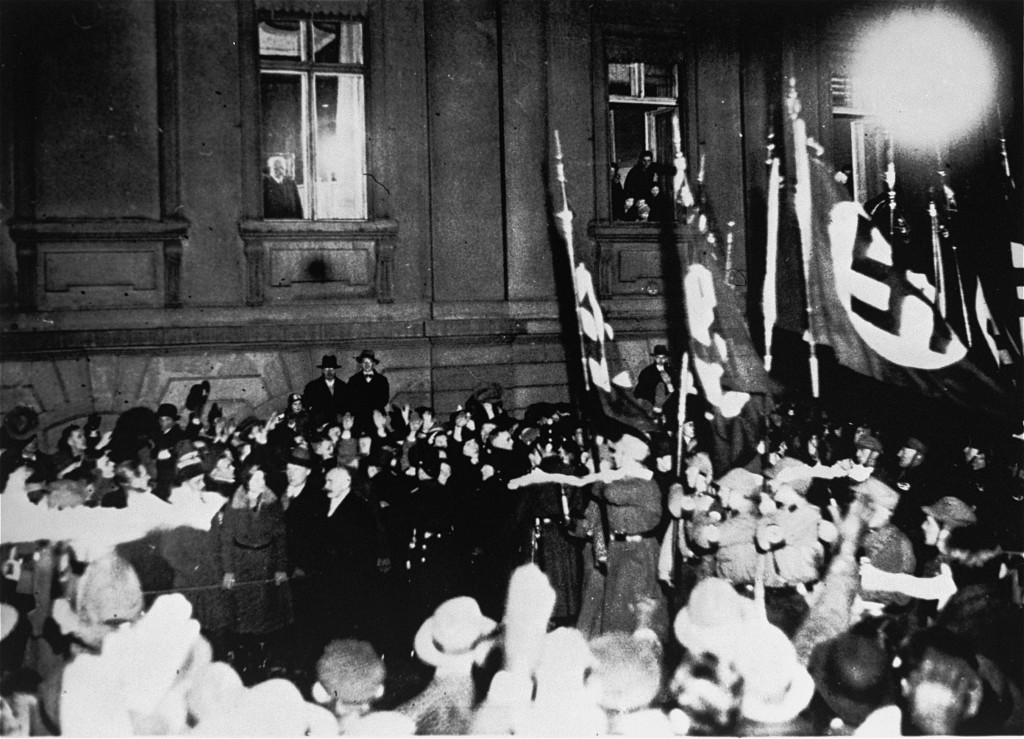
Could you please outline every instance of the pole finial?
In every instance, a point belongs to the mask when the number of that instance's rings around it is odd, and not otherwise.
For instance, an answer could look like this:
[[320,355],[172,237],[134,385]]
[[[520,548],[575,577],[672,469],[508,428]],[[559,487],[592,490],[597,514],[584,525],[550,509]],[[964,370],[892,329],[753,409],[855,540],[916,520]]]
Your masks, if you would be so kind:
[[786,100],[787,113],[791,119],[795,119],[800,115],[801,109],[801,103],[796,88],[796,77],[790,77],[788,81],[789,85],[789,89],[787,93]]

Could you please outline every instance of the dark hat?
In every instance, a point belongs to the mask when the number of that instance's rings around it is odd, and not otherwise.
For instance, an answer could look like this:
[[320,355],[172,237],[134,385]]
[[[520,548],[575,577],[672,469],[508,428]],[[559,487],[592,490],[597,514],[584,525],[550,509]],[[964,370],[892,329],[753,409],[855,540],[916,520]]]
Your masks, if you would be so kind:
[[650,356],[661,357],[669,357],[669,352],[668,347],[662,344],[656,344]]
[[661,433],[651,434],[651,449],[653,457],[661,457],[673,454],[675,450],[673,440],[668,434]]
[[163,403],[158,408],[156,414],[157,417],[169,417],[175,419],[179,418],[178,410],[176,406],[170,403]]
[[494,426],[496,431],[509,431],[511,432],[518,422],[515,418],[504,413],[499,413],[489,420]]
[[974,511],[961,499],[951,496],[946,496],[931,505],[922,507],[923,512],[933,517],[948,529],[974,524],[977,520]]
[[313,462],[309,451],[306,447],[298,446],[291,450],[287,459],[287,464],[292,464],[309,468],[313,468]]
[[236,427],[236,432],[241,439],[246,439],[253,428],[259,426],[264,422],[255,416],[246,416]]
[[39,424],[38,413],[30,406],[18,405],[6,413],[3,420],[3,429],[12,440],[19,441],[27,441],[35,435]]
[[530,425],[535,425],[542,420],[551,416],[556,412],[554,404],[546,402],[538,402],[529,405],[526,409],[523,416],[524,422]]
[[922,454],[928,452],[928,446],[921,440],[915,437],[910,437],[904,442],[903,447],[912,449]]
[[322,369],[325,368],[329,368],[338,369],[337,359],[335,355],[331,354],[332,355],[323,355],[321,362],[317,367]]
[[207,471],[199,452],[191,442],[187,440],[183,440],[176,445],[175,450],[177,455],[176,470],[176,479],[180,481],[192,479],[192,478],[203,474]]
[[298,401],[302,402],[302,395],[299,393],[289,393],[287,400],[287,404],[290,406],[293,402]]
[[502,403],[503,391],[501,384],[496,383],[492,383],[477,389],[471,397],[481,403],[489,402],[494,403]]
[[440,473],[441,467],[441,459],[439,451],[431,445],[423,444],[417,444],[410,451],[410,464],[424,471],[430,478],[437,478]]
[[846,632],[815,647],[809,663],[809,671],[814,680],[817,691],[839,718],[849,726],[859,726],[873,710],[890,702],[894,696],[894,682],[889,657],[873,637]]
[[883,447],[880,441],[870,434],[863,434],[856,444],[856,448],[862,448],[871,450],[879,453],[883,452]]
[[364,359],[369,359],[375,364],[373,365],[379,364],[379,360],[376,358],[374,350],[370,349],[364,349],[359,355],[355,357],[355,361],[360,362]]

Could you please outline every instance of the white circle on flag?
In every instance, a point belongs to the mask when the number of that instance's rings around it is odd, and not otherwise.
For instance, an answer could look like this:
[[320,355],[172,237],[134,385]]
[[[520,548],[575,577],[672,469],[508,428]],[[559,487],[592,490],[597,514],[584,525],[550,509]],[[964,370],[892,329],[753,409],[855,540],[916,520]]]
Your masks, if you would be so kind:
[[[847,201],[832,206],[828,230],[837,295],[851,323],[868,346],[888,361],[911,368],[933,370],[948,366],[963,359],[968,350],[954,333],[943,351],[934,351],[930,346],[935,325],[934,307],[916,292],[900,296],[898,305],[893,304],[890,286],[852,269],[860,218],[868,219],[860,204]],[[880,328],[856,313],[851,305],[854,296],[877,309],[887,311],[897,310],[899,321],[895,334]],[[866,257],[891,266],[891,247],[876,228],[871,228],[871,242],[866,251]],[[915,287],[933,290],[922,277]],[[909,278],[918,277],[910,273]]]

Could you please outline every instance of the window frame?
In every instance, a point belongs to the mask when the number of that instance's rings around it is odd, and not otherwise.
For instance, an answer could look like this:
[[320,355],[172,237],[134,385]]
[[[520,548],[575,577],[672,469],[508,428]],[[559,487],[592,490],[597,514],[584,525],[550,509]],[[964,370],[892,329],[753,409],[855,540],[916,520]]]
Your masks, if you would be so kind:
[[[288,12],[257,10],[253,14],[255,86],[254,97],[256,113],[255,135],[256,163],[261,170],[269,153],[263,151],[263,119],[262,82],[264,74],[297,75],[301,78],[302,136],[302,153],[305,164],[304,173],[308,187],[308,204],[303,219],[265,218],[262,194],[257,197],[257,217],[272,223],[293,220],[308,222],[366,222],[374,219],[374,210],[366,175],[371,166],[371,73],[369,33],[371,21],[366,14],[337,16],[312,10]],[[336,78],[340,80],[347,75],[358,75],[362,84],[362,168],[361,179],[363,212],[360,217],[317,217],[320,194],[317,184],[318,149],[316,88],[318,78]],[[360,23],[361,63],[316,61],[313,39],[317,22],[322,23]],[[307,59],[266,59],[262,57],[259,38],[260,24],[265,21],[299,22],[302,35],[300,46]]]
[[[595,217],[602,222],[631,225],[635,222],[614,220],[610,179],[611,163],[618,161],[622,182],[626,179],[622,167],[634,164],[614,158],[620,154],[615,150],[612,106],[636,104],[650,109],[645,117],[645,141],[650,142],[651,129],[655,124],[652,118],[669,107],[674,108],[679,131],[678,142],[669,142],[665,150],[674,149],[676,143],[690,162],[689,152],[696,149],[696,142],[691,140],[695,130],[689,115],[695,108],[693,97],[695,90],[691,47],[685,41],[686,34],[680,31],[677,36],[671,36],[668,28],[664,36],[649,33],[651,29],[641,29],[631,26],[613,25],[606,28],[593,48],[593,67],[597,72],[594,85],[595,155]],[[675,66],[675,98],[609,95],[609,67],[611,63],[630,64],[671,64]],[[643,58],[644,62],[636,62],[636,58]],[[640,89],[644,85],[641,76]]]

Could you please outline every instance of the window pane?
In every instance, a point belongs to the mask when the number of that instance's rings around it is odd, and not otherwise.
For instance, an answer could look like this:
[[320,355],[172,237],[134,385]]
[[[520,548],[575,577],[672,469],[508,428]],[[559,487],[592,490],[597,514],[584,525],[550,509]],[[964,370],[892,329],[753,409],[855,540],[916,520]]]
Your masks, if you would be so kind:
[[617,105],[612,107],[612,112],[614,123],[614,150],[620,164],[623,179],[628,172],[628,168],[635,164],[647,147],[645,108],[633,105]]
[[364,89],[362,74],[341,74],[333,75],[317,74],[315,81],[316,130],[316,218],[361,219],[366,217]]
[[315,22],[313,31],[314,61],[322,63],[363,64],[362,36],[362,24],[349,22],[334,23],[322,22]]
[[631,85],[632,69],[633,65],[620,63],[608,63],[608,91],[610,95],[628,96],[633,94]]
[[260,23],[259,30],[260,54],[261,58],[300,60],[304,58],[304,51],[305,41],[300,21],[265,21]]
[[672,98],[676,97],[675,86],[675,65],[644,64],[644,97],[653,97]]
[[[309,202],[307,189],[303,117],[303,76],[299,74],[279,73],[261,73],[262,133],[262,160],[264,167],[264,218],[301,218],[309,214]],[[296,204],[294,196],[296,189],[300,200]],[[296,183],[294,189],[289,182],[281,183],[282,179]],[[280,168],[281,159],[284,164],[282,172]],[[267,182],[268,176],[274,182]]]

